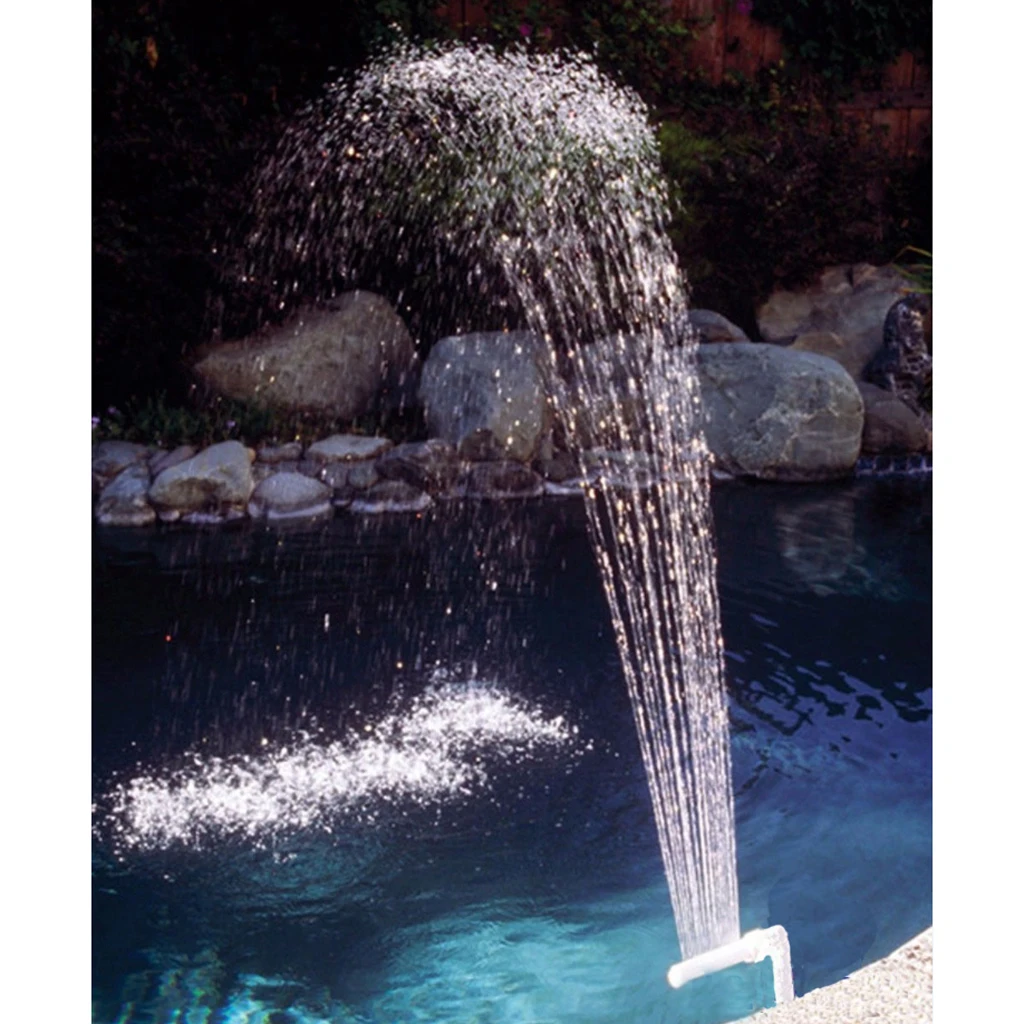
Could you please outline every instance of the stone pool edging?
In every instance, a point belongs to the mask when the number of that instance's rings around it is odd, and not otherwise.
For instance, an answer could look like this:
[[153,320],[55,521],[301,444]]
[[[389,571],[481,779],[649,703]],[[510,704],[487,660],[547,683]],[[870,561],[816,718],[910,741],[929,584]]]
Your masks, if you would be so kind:
[[892,1024],[931,1024],[933,1007],[932,982],[933,929],[930,927],[888,955],[858,970],[838,982],[809,992],[792,1002],[761,1011],[745,1019],[741,1024],[859,1024],[874,1020]]
[[[239,441],[218,442],[199,451],[187,444],[168,451],[157,446],[112,440],[93,445],[93,516],[100,526],[141,527],[163,522],[208,525],[248,518],[273,523],[327,519],[341,510],[354,514],[417,513],[445,501],[505,501],[580,494],[583,488],[599,479],[616,488],[643,489],[662,477],[644,453],[585,451],[579,460],[548,445],[531,463],[499,458],[471,459],[442,438],[396,444],[385,438],[349,434],[333,435],[304,446],[297,442],[248,448]],[[901,466],[886,464],[876,471],[871,460],[860,459],[850,476],[879,475],[928,475],[931,460]],[[712,453],[712,481],[733,480],[734,475],[717,467]]]

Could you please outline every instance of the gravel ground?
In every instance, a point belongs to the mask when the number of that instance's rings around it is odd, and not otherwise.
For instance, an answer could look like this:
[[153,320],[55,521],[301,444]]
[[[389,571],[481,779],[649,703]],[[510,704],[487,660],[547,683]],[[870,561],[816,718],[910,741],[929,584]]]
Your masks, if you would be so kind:
[[868,965],[835,984],[812,991],[793,1002],[757,1013],[744,1021],[759,1024],[932,1024],[932,929],[929,928],[885,958]]

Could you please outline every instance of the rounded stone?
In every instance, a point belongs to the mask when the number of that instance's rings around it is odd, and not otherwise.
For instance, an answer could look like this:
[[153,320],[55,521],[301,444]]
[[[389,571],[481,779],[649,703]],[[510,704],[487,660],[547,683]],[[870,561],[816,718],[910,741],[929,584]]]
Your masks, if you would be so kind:
[[253,490],[252,460],[255,454],[237,441],[226,441],[209,447],[183,462],[164,470],[153,482],[149,490],[149,499],[163,519],[172,520],[195,513],[215,517],[229,517],[236,513],[242,514]]
[[431,506],[434,502],[429,495],[408,483],[398,480],[382,480],[352,500],[348,507],[351,512],[365,514],[420,512]]
[[144,445],[118,440],[108,440],[95,445],[93,449],[92,466],[93,492],[98,493],[127,467],[135,463],[145,461],[150,450]]
[[253,518],[264,518],[270,521],[282,521],[330,516],[333,512],[331,501],[333,490],[327,484],[299,473],[282,472],[273,475],[262,481],[254,490],[247,507],[248,514]]
[[398,445],[386,452],[376,460],[375,467],[380,476],[386,480],[402,481],[418,489],[436,493],[446,491],[457,479],[461,464],[452,444],[439,438],[432,438],[422,442],[408,442]]
[[337,434],[311,444],[305,452],[305,459],[327,463],[374,459],[393,447],[393,442],[386,438],[346,434]]
[[104,488],[100,495],[95,512],[97,522],[104,526],[145,526],[156,522],[156,511],[148,501],[147,494],[150,482],[150,474],[145,464],[136,463],[127,467]]

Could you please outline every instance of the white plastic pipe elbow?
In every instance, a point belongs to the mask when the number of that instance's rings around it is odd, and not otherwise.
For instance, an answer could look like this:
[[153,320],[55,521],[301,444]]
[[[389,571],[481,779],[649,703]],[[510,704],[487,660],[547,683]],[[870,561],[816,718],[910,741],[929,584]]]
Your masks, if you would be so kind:
[[750,931],[736,941],[673,965],[668,972],[668,983],[676,989],[697,978],[743,963],[755,963],[769,956],[772,962],[776,1006],[795,999],[792,975],[792,968],[788,936],[782,925],[775,925],[768,928]]

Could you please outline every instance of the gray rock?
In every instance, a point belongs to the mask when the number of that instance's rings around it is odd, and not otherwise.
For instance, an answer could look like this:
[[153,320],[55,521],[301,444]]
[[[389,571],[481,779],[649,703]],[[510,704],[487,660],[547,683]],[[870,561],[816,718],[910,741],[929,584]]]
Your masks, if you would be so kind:
[[364,490],[376,484],[380,480],[380,475],[374,463],[367,461],[353,462],[347,466],[347,486],[356,490]]
[[855,379],[859,378],[874,353],[882,344],[885,317],[891,305],[908,292],[907,283],[895,268],[857,264],[850,266],[832,267],[824,271],[813,285],[802,291],[777,291],[757,311],[758,327],[765,341],[788,345],[804,334],[830,332],[842,339],[842,363]]
[[118,440],[109,440],[98,443],[93,449],[92,470],[93,491],[97,494],[127,467],[135,463],[145,461],[149,450],[144,445]]
[[243,514],[254,485],[251,465],[254,454],[237,441],[228,441],[213,445],[184,462],[166,469],[154,480],[149,492],[149,499],[162,519],[171,521],[194,514],[213,519],[237,517]]
[[817,480],[844,476],[852,471],[859,453],[864,419],[864,403],[853,379],[837,362],[821,355],[764,344],[732,343],[700,346],[697,361],[703,403],[705,437],[718,467],[728,473],[777,480]]
[[467,497],[478,499],[532,498],[544,494],[544,482],[537,474],[521,463],[513,460],[475,463],[471,466],[467,475],[465,492]]
[[134,463],[126,468],[104,487],[99,497],[95,513],[97,522],[105,526],[144,526],[156,522],[156,511],[148,501],[147,494],[150,483],[150,472],[144,463]]
[[474,459],[515,459],[527,463],[537,451],[553,420],[542,380],[541,363],[546,354],[542,340],[527,332],[490,332],[447,337],[435,343],[423,367],[419,393],[430,432],[458,447],[460,455]]
[[387,300],[369,291],[347,292],[319,306],[300,311],[287,323],[246,340],[224,343],[211,349],[193,368],[201,380],[214,391],[238,400],[258,401],[276,409],[325,413],[347,421],[379,407],[399,404],[411,391],[416,369],[415,349],[407,328]]
[[306,459],[324,463],[329,463],[358,460],[375,459],[394,446],[390,439],[347,434],[334,435],[311,444],[306,451]]
[[860,381],[858,387],[864,402],[865,416],[862,440],[862,454],[903,454],[927,451],[931,449],[931,437],[926,422],[893,393],[868,382]]
[[254,518],[264,518],[271,522],[313,518],[332,515],[334,510],[331,501],[333,490],[327,484],[298,473],[282,472],[269,477],[256,487],[247,506],[248,514]]
[[349,510],[355,513],[369,514],[419,512],[431,506],[434,502],[428,494],[401,480],[383,480],[370,488],[358,497],[354,498],[348,506]]
[[154,478],[166,469],[179,464],[196,455],[196,449],[191,445],[186,444],[177,447],[169,452],[159,452],[149,460],[149,469]]
[[690,309],[687,314],[691,325],[695,331],[700,342],[707,343],[746,341],[751,341],[743,330],[723,316],[711,310],[697,309]]
[[436,494],[446,491],[456,480],[460,471],[461,463],[452,444],[441,439],[432,438],[423,442],[409,442],[401,444],[386,452],[375,461],[375,468],[384,480],[395,480],[405,482],[416,488]]
[[340,494],[352,496],[349,492],[364,490],[374,485],[381,478],[374,463],[368,460],[361,460],[353,462],[337,462],[326,465],[321,472],[321,479],[327,484],[334,489],[336,497]]
[[302,457],[302,446],[300,442],[294,441],[279,445],[261,445],[257,452],[256,462],[274,465],[296,462]]

